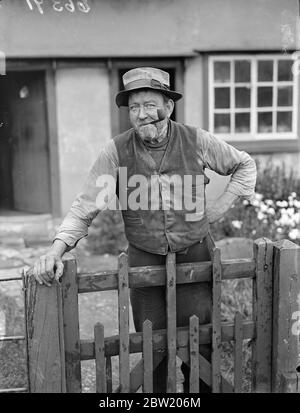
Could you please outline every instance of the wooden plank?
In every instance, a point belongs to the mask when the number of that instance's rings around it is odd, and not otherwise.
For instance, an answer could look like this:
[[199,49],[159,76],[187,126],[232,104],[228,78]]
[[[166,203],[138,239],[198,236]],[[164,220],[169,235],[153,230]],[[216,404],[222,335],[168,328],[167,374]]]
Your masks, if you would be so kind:
[[[211,363],[207,360],[200,354],[199,355],[199,375],[200,379],[204,381],[208,386],[212,386],[212,372]],[[177,354],[182,360],[182,361],[188,365],[190,364],[189,353],[189,349],[186,345],[186,347],[182,347],[178,350]],[[234,391],[233,387],[222,375],[221,378],[221,383],[222,393],[233,393]]]
[[66,393],[66,367],[65,354],[64,333],[63,312],[63,299],[61,283],[57,282],[57,295],[58,317],[58,323],[59,335],[60,349],[61,369],[62,391],[62,393]]
[[129,311],[128,266],[128,261],[126,253],[120,253],[118,260],[119,275],[118,294],[118,303],[119,325],[119,333],[120,337],[119,348],[119,373],[121,392],[124,393],[128,393],[130,390],[130,374],[129,351]]
[[27,311],[28,355],[29,367],[29,387],[31,393],[62,393],[64,389],[63,386],[60,340],[58,311],[59,306],[58,301],[57,284],[53,283],[50,287],[38,284],[34,278],[30,277],[28,284],[28,289],[26,293]]
[[168,356],[167,379],[167,393],[176,393],[176,333],[177,335],[176,326],[176,257],[175,253],[168,253],[166,261],[166,270],[167,274],[166,285],[166,293],[167,315],[167,340]]
[[[81,360],[90,360],[95,359],[95,351],[94,340],[90,339],[81,340],[80,348]],[[109,337],[105,338],[105,353],[108,358],[119,354],[119,335]],[[166,330],[155,330],[153,333],[153,351],[160,351],[167,347]],[[129,337],[129,343],[130,353],[142,353],[142,333],[131,333]],[[212,328],[211,324],[199,326],[199,344],[211,344]],[[234,324],[230,323],[223,323],[221,331],[222,333],[222,342],[228,342],[234,340]],[[188,327],[179,327],[177,330],[177,348],[183,347],[187,346],[189,335]],[[255,335],[254,323],[251,321],[245,321],[243,324],[243,340],[254,339]]]
[[234,342],[235,346],[234,351],[234,393],[242,393],[242,384],[243,362],[243,320],[241,312],[237,312],[235,316],[235,327]]
[[300,365],[299,319],[300,315],[299,307],[300,305],[300,279],[299,275],[300,263],[300,247],[288,240],[284,240],[279,242],[274,243],[274,268],[273,299],[273,331],[272,378],[272,392],[276,393],[280,391],[280,379],[282,374],[294,373]]
[[[29,369],[29,365],[28,344],[28,322],[27,318],[28,314],[28,310],[27,306],[28,304],[27,300],[28,280],[28,276],[27,276],[25,268],[23,268],[21,273],[22,279],[23,291],[24,311],[24,317],[25,347],[25,353],[26,373],[26,377],[28,389],[29,394],[30,392],[30,384]],[[1,346],[1,341],[0,344]]]
[[199,393],[199,320],[197,316],[194,315],[190,317],[189,324],[189,333],[190,355],[190,390],[189,388],[190,393]]
[[[84,293],[100,291],[115,290],[118,288],[118,274],[117,270],[108,270],[104,271],[78,275],[79,285],[79,293]],[[166,275],[166,270],[165,266],[145,266],[141,267],[131,267],[129,273],[129,288],[137,288],[151,286],[161,286],[165,285]],[[212,267],[211,261],[204,262],[179,264],[176,265],[176,284],[184,284],[198,282],[206,282],[211,281]],[[255,263],[253,259],[247,258],[248,259],[222,260],[222,280],[231,279],[254,278],[255,274]]]
[[143,352],[144,372],[144,376],[143,389],[144,393],[153,393],[153,354],[152,331],[152,322],[149,320],[145,320],[143,324]]
[[279,392],[282,393],[300,393],[300,380],[299,373],[295,372],[291,373],[282,373],[281,375],[279,388]]
[[112,393],[113,389],[112,388],[112,364],[111,357],[106,357],[106,381],[107,393]]
[[106,382],[106,371],[104,345],[104,326],[98,322],[94,327],[95,352],[96,370],[96,393],[107,393]]
[[[140,360],[134,367],[131,371],[130,374],[130,393],[134,393],[138,391],[139,389],[143,384],[144,374],[143,375],[144,369],[144,365],[143,360]],[[158,353],[154,353],[153,358],[153,370],[156,368],[166,355],[165,352],[160,352]],[[116,389],[116,393],[120,393],[120,386]]]
[[256,276],[253,281],[253,318],[256,330],[256,336],[252,343],[252,392],[259,393],[271,393],[271,368],[272,346],[272,308],[273,256],[273,243],[264,237],[255,241],[253,246],[254,258],[256,265]]
[[82,389],[81,378],[80,347],[79,324],[78,299],[78,286],[76,274],[77,270],[76,261],[71,254],[65,254],[63,258],[64,266],[64,270],[62,278],[63,309],[64,325],[65,360],[66,364],[66,389],[68,393],[80,393]]
[[29,393],[29,389],[25,387],[21,388],[12,388],[4,389],[0,389],[0,394],[5,393]]
[[221,260],[220,251],[217,247],[213,251],[212,261],[213,263],[213,272],[212,295],[212,361],[212,393],[219,393],[221,390],[221,373],[220,369],[221,361],[221,357],[220,353],[221,349]]

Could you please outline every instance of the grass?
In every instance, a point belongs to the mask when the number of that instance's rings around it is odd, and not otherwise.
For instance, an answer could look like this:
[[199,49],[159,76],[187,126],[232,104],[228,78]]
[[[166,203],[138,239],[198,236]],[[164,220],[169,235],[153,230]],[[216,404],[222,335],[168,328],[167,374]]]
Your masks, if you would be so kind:
[[[106,291],[108,292],[81,294],[79,298],[80,338],[92,338],[94,326],[98,321],[104,324],[105,336],[115,335],[118,331],[117,291]],[[24,345],[24,341],[19,343],[0,343],[0,388],[19,387],[27,386]],[[252,288],[250,280],[231,280],[222,282],[222,302],[221,307],[222,321],[234,321],[235,311],[240,311],[245,319],[250,319],[252,315]],[[6,334],[24,334],[24,325],[21,289],[19,287],[19,293],[6,294],[5,289],[0,282],[0,313],[7,315],[6,328]],[[78,260],[78,270],[82,272],[113,268],[117,268],[117,257],[108,255],[97,256],[79,255]],[[222,343],[222,374],[233,384],[233,370],[234,366],[232,354],[234,348],[233,343]],[[95,392],[95,361],[82,361],[82,382],[83,392]],[[251,360],[251,349],[248,342],[244,342],[243,349],[244,357],[243,392],[250,392]],[[113,389],[118,386],[118,357],[112,357],[113,375]],[[140,359],[141,354],[131,355],[131,367]],[[181,379],[178,359],[177,373],[179,378],[178,391],[181,391]],[[130,331],[134,332],[132,317],[130,312]]]
[[[24,310],[22,286],[21,281],[13,281],[9,282],[0,282],[0,311],[1,327],[0,335],[13,336],[17,336],[24,335]],[[25,353],[25,341],[14,341],[12,342],[0,342],[0,389],[27,387],[26,358]]]

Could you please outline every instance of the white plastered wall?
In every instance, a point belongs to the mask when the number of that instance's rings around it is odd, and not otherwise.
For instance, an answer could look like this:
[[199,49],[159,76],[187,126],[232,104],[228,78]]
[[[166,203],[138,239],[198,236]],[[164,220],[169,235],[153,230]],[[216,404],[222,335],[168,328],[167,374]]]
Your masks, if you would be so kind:
[[58,132],[59,160],[62,215],[66,213],[85,179],[91,167],[103,145],[111,138],[109,81],[108,70],[104,67],[91,68],[61,68],[57,70],[56,77],[57,116]]

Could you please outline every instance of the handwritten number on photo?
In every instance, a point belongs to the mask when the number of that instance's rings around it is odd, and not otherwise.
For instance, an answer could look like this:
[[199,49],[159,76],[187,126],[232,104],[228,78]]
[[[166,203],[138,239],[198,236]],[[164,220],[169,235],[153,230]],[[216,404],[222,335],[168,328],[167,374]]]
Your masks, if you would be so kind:
[[[76,2],[73,0],[66,0],[68,1],[64,2],[61,0],[48,0],[52,6],[53,10],[60,13],[66,10],[72,13],[76,11]],[[40,14],[44,14],[44,11],[42,6],[45,5],[45,0],[26,0],[26,2],[30,10],[33,11],[34,9],[34,5],[36,6]],[[87,0],[83,0],[81,1],[77,1],[77,7],[80,12],[87,13],[91,10]]]
[[73,13],[75,10],[75,6],[73,0],[69,0],[65,5],[65,8],[69,11]]
[[82,0],[84,1],[79,1],[77,2],[79,10],[82,12],[87,13],[91,10],[90,6],[88,5],[87,0]]
[[[43,14],[44,12],[43,13],[42,3],[43,5],[43,0],[33,0],[34,4],[35,3],[40,13]],[[33,10],[32,1],[32,0],[26,0],[28,5],[31,10]]]
[[62,12],[64,9],[62,5],[61,6],[61,1],[53,0],[52,1],[53,5],[53,9],[58,12]]

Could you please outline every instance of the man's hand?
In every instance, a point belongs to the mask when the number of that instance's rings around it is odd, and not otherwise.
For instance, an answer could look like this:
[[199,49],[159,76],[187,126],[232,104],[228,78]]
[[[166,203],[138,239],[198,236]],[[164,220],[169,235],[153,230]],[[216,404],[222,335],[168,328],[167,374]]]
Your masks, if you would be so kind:
[[56,255],[53,255],[50,253],[43,255],[34,263],[33,270],[33,274],[36,280],[41,284],[45,284],[50,287],[54,279],[58,281],[61,276],[62,276],[63,272],[64,265],[63,265],[61,257]]
[[206,209],[206,213],[210,224],[217,221],[223,217],[225,213],[229,210],[231,206],[235,201],[238,197],[238,196],[229,192],[224,192],[218,199],[211,201],[207,202]]
[[33,270],[33,274],[36,280],[41,284],[45,284],[50,287],[54,278],[57,282],[62,275],[64,266],[62,262],[62,257],[67,248],[67,246],[64,242],[57,238],[52,245],[48,253],[42,256],[34,263]]

